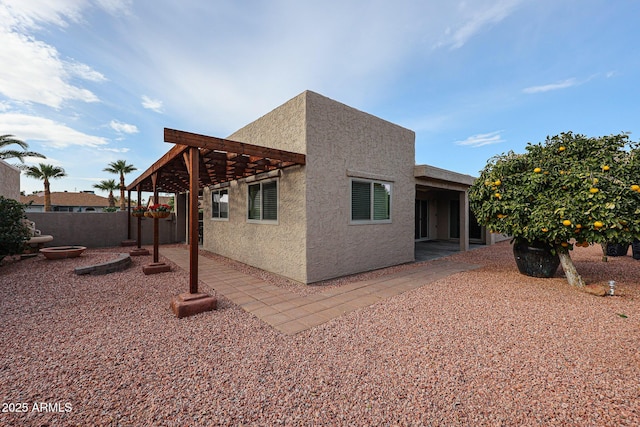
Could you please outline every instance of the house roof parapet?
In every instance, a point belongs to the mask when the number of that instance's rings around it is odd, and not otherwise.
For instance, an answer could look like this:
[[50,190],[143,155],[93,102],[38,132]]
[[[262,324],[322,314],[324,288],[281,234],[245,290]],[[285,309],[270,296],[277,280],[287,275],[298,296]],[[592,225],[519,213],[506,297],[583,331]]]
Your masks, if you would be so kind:
[[414,176],[418,184],[423,183],[426,185],[431,185],[443,188],[459,188],[464,190],[469,188],[474,182],[476,178],[472,176],[451,171],[429,165],[416,165],[414,168]]

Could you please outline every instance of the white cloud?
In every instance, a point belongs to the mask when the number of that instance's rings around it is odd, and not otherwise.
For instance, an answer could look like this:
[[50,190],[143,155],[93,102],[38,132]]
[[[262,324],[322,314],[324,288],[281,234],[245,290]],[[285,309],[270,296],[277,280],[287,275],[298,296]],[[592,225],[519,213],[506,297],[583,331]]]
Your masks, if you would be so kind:
[[574,86],[578,85],[579,83],[575,78],[571,78],[560,82],[549,84],[537,86],[528,87],[522,90],[525,93],[530,94],[550,91],[563,89]]
[[131,0],[96,0],[96,3],[103,9],[112,15],[130,15],[133,1]]
[[54,1],[44,0],[4,0],[0,6],[0,16],[5,27],[17,28],[21,30],[32,29],[37,29],[43,24],[51,24],[63,27],[68,26],[68,21],[79,22],[81,19],[80,13],[83,7],[89,3],[85,0],[58,0]]
[[84,64],[76,62],[69,62],[65,64],[68,72],[70,75],[74,75],[80,78],[88,81],[97,82],[103,82],[107,80],[105,76],[101,73]]
[[143,94],[142,99],[142,105],[145,109],[149,109],[158,113],[162,113],[163,102],[161,100],[153,99]]
[[130,149],[128,148],[98,148],[98,150],[103,151],[118,153],[126,153],[130,151]]
[[109,125],[112,129],[119,133],[134,134],[139,132],[138,128],[134,125],[121,122],[116,120],[112,120]]
[[84,102],[98,102],[98,97],[89,90],[71,82],[74,77],[93,82],[102,82],[106,80],[104,75],[85,64],[72,60],[65,60],[55,47],[34,37],[32,33],[43,25],[67,26],[69,22],[79,22],[81,18],[81,11],[91,3],[81,0],[58,0],[54,2],[43,0],[5,0],[0,6],[0,21],[4,22],[0,30],[0,63],[12,65],[0,67],[0,93],[15,101],[40,104],[59,109],[65,101],[78,100]]
[[445,37],[436,43],[436,47],[443,47],[449,46],[451,50],[460,48],[468,42],[472,37],[490,27],[500,22],[512,13],[522,0],[503,0],[501,1],[493,1],[485,4],[474,2],[471,6],[466,2],[460,2],[458,9],[451,19],[454,23],[446,28],[444,32]]
[[504,142],[505,140],[501,137],[502,130],[498,130],[500,131],[496,131],[483,134],[479,134],[473,135],[464,140],[460,141],[456,141],[455,144],[464,146],[477,147]]
[[105,138],[86,134],[71,128],[65,125],[46,118],[17,113],[0,114],[0,129],[9,129],[12,134],[19,136],[19,138],[27,142],[34,141],[40,141],[42,145],[53,148],[64,148],[73,146],[97,147],[109,144]]
[[[68,63],[60,59],[58,52],[55,48],[43,42],[38,41],[29,36],[12,32],[7,32],[0,30],[0,63],[12,65],[0,67],[0,93],[15,101],[40,103],[55,108],[60,108],[63,102],[67,100],[78,100],[86,102],[95,102],[99,99],[89,90],[69,84],[70,73],[68,69]],[[79,69],[76,63],[75,70]]]
[[41,163],[45,164],[49,164],[55,166],[62,167],[63,163],[59,160],[49,157],[46,158],[30,157],[29,156],[24,158],[25,164],[30,165],[37,165]]

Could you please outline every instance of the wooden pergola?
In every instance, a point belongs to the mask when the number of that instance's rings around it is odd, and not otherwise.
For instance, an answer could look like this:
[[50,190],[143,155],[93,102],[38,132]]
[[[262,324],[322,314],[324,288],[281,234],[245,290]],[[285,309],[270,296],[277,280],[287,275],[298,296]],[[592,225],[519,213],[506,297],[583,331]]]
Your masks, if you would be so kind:
[[[188,229],[190,257],[190,280],[189,293],[194,294],[198,293],[198,196],[200,188],[237,180],[263,173],[298,165],[304,165],[307,157],[302,154],[187,132],[164,128],[164,141],[175,144],[169,151],[126,187],[128,191],[137,191],[139,201],[142,191],[154,193],[154,200],[158,200],[158,191],[174,193],[189,192],[188,211]],[[154,219],[154,262],[158,262],[158,222]],[[138,246],[141,238],[139,222],[138,227]]]

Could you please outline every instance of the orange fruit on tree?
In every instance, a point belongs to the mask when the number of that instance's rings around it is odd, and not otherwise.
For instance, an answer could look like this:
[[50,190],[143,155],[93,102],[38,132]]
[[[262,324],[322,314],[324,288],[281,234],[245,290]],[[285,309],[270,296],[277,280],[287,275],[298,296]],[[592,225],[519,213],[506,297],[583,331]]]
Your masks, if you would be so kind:
[[600,221],[595,221],[593,224],[593,225],[595,228],[599,228],[603,227],[604,224]]
[[611,168],[607,165],[603,165],[605,166],[602,166],[602,170],[605,171],[611,170],[609,169]]
[[564,226],[570,226],[572,224],[570,220],[567,219],[562,222]]
[[501,184],[501,179],[500,181],[499,179],[495,181],[494,184],[496,186],[500,186]]
[[499,193],[495,193],[494,195],[496,198],[501,199],[501,194]]
[[546,233],[547,231],[548,233],[548,228],[544,227],[541,229],[541,231]]
[[589,190],[590,193],[594,194],[599,192],[599,189],[594,187],[591,187]]
[[560,152],[565,151],[566,147],[562,146],[561,145],[558,149]]
[[630,186],[631,190],[635,191],[639,191],[640,190],[640,186],[636,184]]
[[561,245],[561,246],[565,248],[569,246],[570,245],[566,242],[562,242]]
[[535,168],[534,169],[534,173],[540,173],[542,171],[541,168],[537,167]]

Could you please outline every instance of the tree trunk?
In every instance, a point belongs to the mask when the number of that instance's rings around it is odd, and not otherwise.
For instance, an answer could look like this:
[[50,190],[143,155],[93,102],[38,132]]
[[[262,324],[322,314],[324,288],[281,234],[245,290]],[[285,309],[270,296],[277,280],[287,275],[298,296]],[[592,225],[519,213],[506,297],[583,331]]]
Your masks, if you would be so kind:
[[114,206],[115,208],[115,199],[113,193],[113,191],[110,191],[108,198],[109,207],[113,208]]
[[50,188],[50,184],[49,182],[46,178],[44,181],[44,211],[46,212],[50,212],[51,210],[51,201]]
[[577,271],[573,262],[568,252],[559,250],[558,253],[560,260],[562,266],[566,277],[569,284],[576,287],[580,289],[584,288],[585,284],[584,280],[582,278]]
[[122,211],[126,210],[125,203],[125,179],[123,174],[121,172],[120,179],[120,210]]
[[607,244],[608,243],[605,242],[601,243],[601,245],[603,254],[602,261],[604,262],[608,262],[607,251]]

